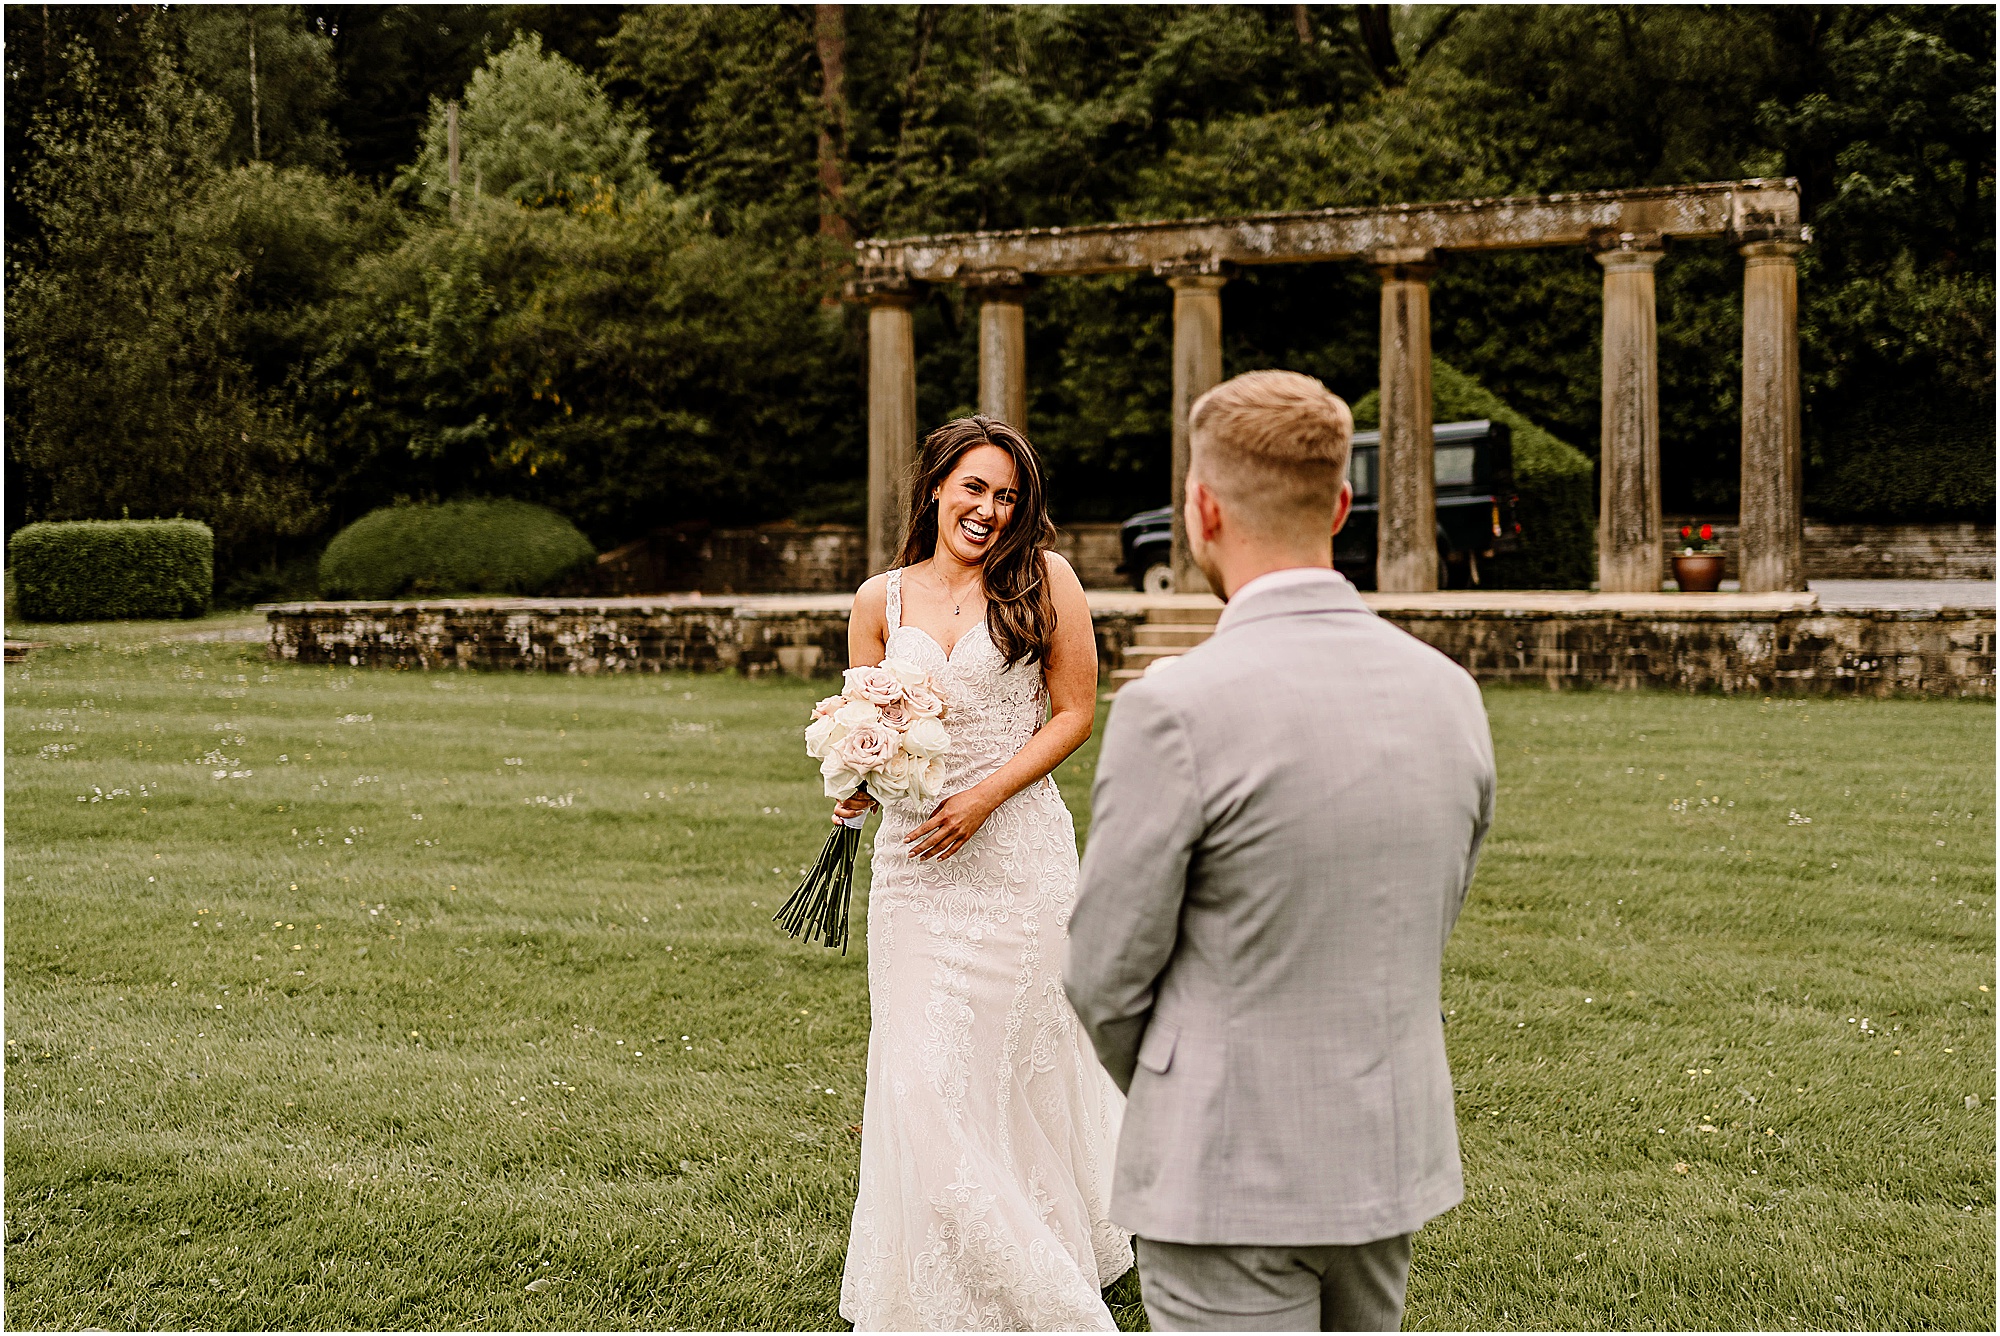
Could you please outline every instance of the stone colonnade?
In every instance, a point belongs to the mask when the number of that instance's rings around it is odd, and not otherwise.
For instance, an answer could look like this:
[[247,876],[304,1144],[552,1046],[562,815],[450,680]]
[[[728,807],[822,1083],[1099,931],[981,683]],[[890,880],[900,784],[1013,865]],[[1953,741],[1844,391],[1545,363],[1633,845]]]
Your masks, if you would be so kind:
[[[1802,590],[1802,487],[1796,264],[1808,231],[1763,212],[1724,233],[1745,258],[1740,565],[1744,592]],[[1599,588],[1606,592],[1657,592],[1667,538],[1662,532],[1655,270],[1669,238],[1665,233],[1595,228],[1586,239],[1603,270],[1602,409],[1598,535]],[[1382,441],[1378,467],[1378,586],[1389,593],[1437,589],[1429,291],[1443,247],[1374,246],[1354,253],[1381,275],[1380,389]],[[911,277],[874,265],[849,287],[849,298],[868,304],[870,373],[868,554],[871,571],[894,564],[907,516],[907,482],[918,449]],[[1212,252],[1155,260],[1148,267],[1173,288],[1172,439],[1173,570],[1177,590],[1207,590],[1188,553],[1181,514],[1189,452],[1188,415],[1194,401],[1222,378],[1221,294],[1231,267]],[[1026,388],[1023,304],[1029,278],[1020,268],[957,270],[943,280],[962,284],[979,301],[979,411],[1025,429]],[[1599,198],[1577,196],[1528,201],[1468,201],[1426,209],[1473,208]],[[1049,272],[1108,272],[1137,264],[1053,265]]]

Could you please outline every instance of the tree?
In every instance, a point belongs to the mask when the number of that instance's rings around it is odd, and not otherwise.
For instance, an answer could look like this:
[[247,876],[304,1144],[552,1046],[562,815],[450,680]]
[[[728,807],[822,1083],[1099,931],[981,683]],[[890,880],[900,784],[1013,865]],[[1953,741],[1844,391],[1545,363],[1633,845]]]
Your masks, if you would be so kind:
[[5,231],[10,276],[20,254],[39,240],[41,224],[33,209],[24,205],[20,188],[43,160],[33,131],[38,117],[80,113],[84,107],[75,65],[82,60],[91,63],[90,95],[119,115],[134,115],[153,60],[146,33],[150,26],[139,8],[122,5],[8,5],[5,10],[5,126],[8,149],[5,158],[7,189]]
[[[461,195],[491,195],[526,204],[584,203],[608,193],[631,197],[658,183],[645,155],[648,134],[631,114],[616,107],[596,81],[563,57],[544,53],[539,36],[527,33],[487,61],[467,85],[460,120],[461,158],[458,189]],[[427,205],[441,207],[450,201],[446,106],[435,98],[419,155],[401,181]]]
[[259,161],[337,171],[341,158],[326,115],[337,94],[329,38],[307,26],[298,5],[216,5],[178,7],[172,11],[180,29],[186,73],[231,112],[232,124],[219,153],[226,166]]
[[851,240],[852,230],[846,214],[844,158],[848,131],[845,86],[846,42],[845,7],[836,3],[815,5],[815,46],[821,73],[821,119],[818,134],[817,154],[820,191],[820,235],[843,244]]
[[318,443],[295,409],[298,381],[317,329],[311,306],[362,245],[379,244],[386,222],[366,201],[306,169],[275,169],[264,163],[228,172],[216,164],[229,132],[228,111],[174,68],[164,36],[155,29],[152,66],[131,118],[98,88],[95,64],[81,52],[73,63],[77,110],[44,114],[33,129],[40,158],[23,185],[23,200],[43,223],[40,237],[7,290],[7,436],[10,462],[33,486],[11,500],[18,520],[185,516],[205,520],[216,531],[218,568],[273,553],[273,545],[311,533],[323,517],[308,476]]

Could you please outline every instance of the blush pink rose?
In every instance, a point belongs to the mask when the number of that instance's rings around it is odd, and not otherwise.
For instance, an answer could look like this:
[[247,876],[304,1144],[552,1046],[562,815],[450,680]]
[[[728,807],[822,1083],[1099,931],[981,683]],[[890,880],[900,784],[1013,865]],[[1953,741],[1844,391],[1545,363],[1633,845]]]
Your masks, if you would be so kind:
[[908,717],[937,718],[944,713],[944,703],[927,680],[912,684],[905,684],[903,705]]
[[878,706],[885,706],[900,700],[904,693],[903,685],[892,671],[878,667],[858,667],[845,670],[845,694],[852,698],[866,700]]
[[906,702],[900,700],[879,707],[879,720],[886,725],[901,731],[910,720],[906,710]]
[[819,719],[829,716],[839,709],[845,702],[845,697],[841,695],[835,695],[820,700],[815,706],[813,712],[813,719]]
[[855,728],[830,746],[827,758],[847,769],[864,775],[879,768],[893,755],[901,750],[899,733],[878,721],[871,721]]

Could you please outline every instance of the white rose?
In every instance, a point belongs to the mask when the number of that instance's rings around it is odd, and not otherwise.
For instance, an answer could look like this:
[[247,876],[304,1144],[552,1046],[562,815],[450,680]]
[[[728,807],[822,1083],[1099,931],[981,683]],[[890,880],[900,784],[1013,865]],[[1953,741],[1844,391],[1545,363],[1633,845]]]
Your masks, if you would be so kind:
[[826,753],[826,749],[834,739],[838,725],[831,713],[817,717],[805,730],[806,754],[813,759],[821,759]]
[[863,781],[859,774],[841,765],[837,757],[829,754],[822,762],[820,771],[823,778],[825,796],[837,801],[846,799],[859,789]]
[[926,684],[926,675],[920,666],[909,660],[898,657],[884,658],[881,668],[895,677],[905,691],[914,686]]
[[950,741],[948,732],[938,719],[931,717],[918,717],[908,724],[903,735],[903,747],[918,758],[927,759],[939,756],[947,750]]
[[892,755],[877,768],[868,774],[867,781],[871,794],[884,801],[900,800],[910,793],[913,780],[922,763],[908,753],[900,751]]
[[887,706],[901,699],[904,687],[895,674],[882,667],[858,667],[846,670],[844,677],[847,695],[852,699],[858,698],[880,706]]
[[921,760],[914,767],[910,786],[912,799],[924,803],[932,802],[940,796],[945,778],[945,765],[941,759],[933,757]]
[[831,716],[842,731],[850,731],[863,725],[875,723],[879,720],[880,710],[875,704],[864,699],[851,699]]

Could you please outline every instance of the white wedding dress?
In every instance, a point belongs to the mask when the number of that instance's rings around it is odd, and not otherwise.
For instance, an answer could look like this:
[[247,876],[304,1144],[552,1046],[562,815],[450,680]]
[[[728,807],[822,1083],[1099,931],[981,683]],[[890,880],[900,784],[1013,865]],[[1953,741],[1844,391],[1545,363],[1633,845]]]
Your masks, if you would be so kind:
[[[999,807],[961,851],[944,860],[912,861],[903,837],[929,817],[930,805],[886,803],[875,841],[867,927],[871,1020],[858,1187],[839,1310],[859,1330],[1115,1330],[1100,1291],[1132,1266],[1130,1240],[1107,1217],[1122,1095],[1099,1065],[1062,989],[1060,970],[1079,869],[1074,825],[1051,777],[1042,779]],[[951,738],[944,795],[967,789],[1015,755],[1046,719],[1046,692],[1038,662],[1006,668],[983,622],[961,637],[949,657],[926,632],[900,625],[900,570],[887,577],[887,655],[919,663],[942,690]]]

